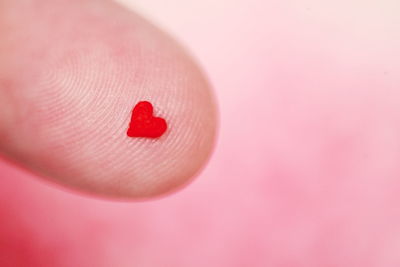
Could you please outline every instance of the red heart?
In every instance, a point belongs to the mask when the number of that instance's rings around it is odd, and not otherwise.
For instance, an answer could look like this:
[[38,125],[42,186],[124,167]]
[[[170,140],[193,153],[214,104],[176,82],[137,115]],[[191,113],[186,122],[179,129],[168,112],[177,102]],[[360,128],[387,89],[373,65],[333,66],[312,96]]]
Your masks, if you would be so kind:
[[130,125],[127,134],[130,137],[140,137],[157,138],[163,135],[167,128],[167,122],[162,118],[153,116],[153,107],[151,103],[147,101],[141,101],[135,106],[133,110]]

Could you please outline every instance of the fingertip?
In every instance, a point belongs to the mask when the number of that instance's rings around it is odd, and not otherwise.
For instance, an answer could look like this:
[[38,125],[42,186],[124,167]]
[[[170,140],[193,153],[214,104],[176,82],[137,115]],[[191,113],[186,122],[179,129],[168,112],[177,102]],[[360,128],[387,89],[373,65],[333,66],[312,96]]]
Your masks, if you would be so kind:
[[[18,120],[3,120],[7,126],[0,129],[0,148],[21,163],[47,179],[78,190],[109,197],[128,199],[144,199],[166,194],[184,186],[200,171],[211,154],[215,141],[217,118],[215,99],[207,81],[201,71],[184,50],[165,34],[135,14],[111,2],[105,1],[90,1],[84,4],[48,1],[49,6],[36,7],[34,12],[28,6],[23,13],[9,16],[8,24],[12,25],[13,31],[7,33],[9,42],[2,45],[13,48],[6,55],[7,60],[0,64],[0,80],[12,81],[14,90],[7,86],[0,87],[0,95],[12,96],[15,101],[9,109],[15,110]],[[131,137],[127,133],[131,120],[132,110],[139,101],[148,101],[154,105],[154,114],[167,122],[168,128],[159,138]],[[31,24],[29,33],[23,29],[27,21]],[[20,41],[25,39],[31,39],[30,43]],[[0,49],[1,57],[6,52]],[[5,101],[5,97],[0,100],[0,104]],[[51,6],[52,12],[46,12]],[[7,12],[16,12],[12,8]],[[20,4],[25,1],[14,1]]]

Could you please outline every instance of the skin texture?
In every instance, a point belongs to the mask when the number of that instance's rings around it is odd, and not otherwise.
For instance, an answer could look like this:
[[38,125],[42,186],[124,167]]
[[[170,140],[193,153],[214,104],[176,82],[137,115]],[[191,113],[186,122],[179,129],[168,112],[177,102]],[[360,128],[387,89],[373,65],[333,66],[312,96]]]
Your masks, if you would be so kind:
[[[100,0],[68,1],[64,0],[14,0],[0,2],[0,30],[2,37],[0,44],[0,105],[5,111],[0,114],[0,151],[16,162],[53,181],[72,188],[105,196],[128,199],[141,199],[168,193],[188,183],[204,164],[212,151],[216,129],[216,112],[214,100],[207,82],[195,64],[172,39],[137,15],[112,1]],[[126,136],[132,109],[137,102],[147,100],[157,107],[155,111],[169,122],[169,130],[160,139],[130,138]]]
[[143,202],[125,202],[105,201],[62,190],[6,163],[0,163],[0,257],[7,267],[205,267],[400,267],[400,261],[400,90],[400,21],[398,0],[284,0],[123,0],[128,4],[182,40],[202,62],[217,90],[222,118],[218,145],[212,159],[198,179],[184,190],[165,198]]

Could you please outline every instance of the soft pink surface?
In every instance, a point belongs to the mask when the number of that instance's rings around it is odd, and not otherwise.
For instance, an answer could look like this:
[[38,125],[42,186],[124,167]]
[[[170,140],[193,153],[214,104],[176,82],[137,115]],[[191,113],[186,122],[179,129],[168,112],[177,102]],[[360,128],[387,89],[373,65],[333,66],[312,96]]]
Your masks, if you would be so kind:
[[9,258],[0,266],[133,267],[198,267],[239,267],[244,266],[315,267],[393,267],[400,266],[400,109],[400,3],[391,0],[369,1],[331,1],[311,0],[299,1],[149,0],[125,1],[152,18],[183,41],[203,64],[213,83],[220,101],[221,121],[219,144],[209,165],[196,181],[184,190],[166,198],[144,203],[118,203],[81,196],[55,188],[5,163],[0,163],[0,259]]

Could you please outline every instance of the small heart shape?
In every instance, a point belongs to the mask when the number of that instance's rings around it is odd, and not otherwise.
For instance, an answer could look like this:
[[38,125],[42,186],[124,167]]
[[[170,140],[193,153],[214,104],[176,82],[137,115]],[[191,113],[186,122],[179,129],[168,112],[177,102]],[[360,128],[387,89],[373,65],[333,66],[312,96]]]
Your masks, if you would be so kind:
[[167,129],[167,125],[166,121],[162,118],[153,116],[153,106],[150,102],[146,101],[142,101],[137,103],[132,112],[131,120],[127,134],[130,137],[138,137],[157,138],[163,135]]

